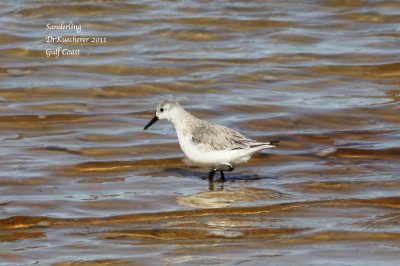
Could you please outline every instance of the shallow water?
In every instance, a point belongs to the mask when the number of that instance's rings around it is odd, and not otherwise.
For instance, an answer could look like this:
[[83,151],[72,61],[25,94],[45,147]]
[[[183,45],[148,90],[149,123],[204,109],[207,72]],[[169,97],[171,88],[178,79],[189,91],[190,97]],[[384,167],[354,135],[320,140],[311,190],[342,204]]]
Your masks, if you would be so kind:
[[[400,104],[400,4],[395,1],[143,1],[72,1],[56,5],[47,1],[25,1],[0,2],[0,137],[1,141],[0,202],[0,260],[3,264],[104,265],[321,265],[398,265],[400,248]],[[159,99],[174,96],[196,116],[234,128],[254,139],[263,140],[280,139],[281,146],[255,155],[251,161],[226,174],[227,180],[223,188],[216,184],[214,192],[208,189],[207,170],[186,168],[172,125],[161,120],[144,133],[143,127],[153,115]],[[81,36],[106,38],[106,42],[76,45],[45,43],[46,35]],[[46,24],[58,24],[62,22],[81,25],[82,31],[46,31]],[[45,50],[58,48],[80,50],[79,56],[46,57]]]

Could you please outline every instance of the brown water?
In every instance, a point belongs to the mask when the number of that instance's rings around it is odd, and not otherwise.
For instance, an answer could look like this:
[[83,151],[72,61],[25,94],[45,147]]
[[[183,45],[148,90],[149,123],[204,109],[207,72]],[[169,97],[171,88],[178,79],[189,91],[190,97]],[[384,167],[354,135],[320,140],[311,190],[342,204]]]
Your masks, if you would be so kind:
[[[400,3],[396,1],[137,1],[67,1],[61,2],[23,0],[0,2],[0,159],[0,262],[7,265],[72,265],[400,265]],[[226,184],[209,192],[207,170],[187,168],[181,161],[182,156],[173,127],[163,120],[144,133],[143,127],[153,115],[159,100],[172,95],[198,117],[231,127],[257,140],[279,139],[282,146],[258,154],[248,163],[227,174]],[[47,35],[94,36],[106,38],[106,42],[74,45],[44,42]],[[45,50],[58,48],[80,49],[78,56],[46,57]],[[46,24],[58,24],[62,22],[81,25],[82,31],[46,31]]]

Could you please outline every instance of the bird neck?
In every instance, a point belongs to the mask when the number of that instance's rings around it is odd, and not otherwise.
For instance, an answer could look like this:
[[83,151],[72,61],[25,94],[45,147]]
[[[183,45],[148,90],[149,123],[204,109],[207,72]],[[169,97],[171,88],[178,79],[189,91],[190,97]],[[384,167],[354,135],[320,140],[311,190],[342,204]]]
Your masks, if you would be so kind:
[[175,111],[177,112],[172,116],[170,121],[172,122],[175,128],[176,129],[177,129],[184,126],[185,122],[188,118],[193,117],[193,115],[192,115],[188,112],[182,108],[183,109],[179,109]]

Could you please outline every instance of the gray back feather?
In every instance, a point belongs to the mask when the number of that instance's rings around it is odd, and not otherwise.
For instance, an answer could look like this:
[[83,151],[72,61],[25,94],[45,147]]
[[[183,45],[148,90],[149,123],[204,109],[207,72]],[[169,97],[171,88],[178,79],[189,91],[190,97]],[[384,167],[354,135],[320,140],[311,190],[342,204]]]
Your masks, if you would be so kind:
[[192,141],[202,147],[208,150],[222,150],[243,149],[250,148],[250,144],[255,141],[248,138],[236,131],[232,129],[219,125],[214,124],[210,124],[206,122],[201,120],[197,120],[196,126],[192,130]]

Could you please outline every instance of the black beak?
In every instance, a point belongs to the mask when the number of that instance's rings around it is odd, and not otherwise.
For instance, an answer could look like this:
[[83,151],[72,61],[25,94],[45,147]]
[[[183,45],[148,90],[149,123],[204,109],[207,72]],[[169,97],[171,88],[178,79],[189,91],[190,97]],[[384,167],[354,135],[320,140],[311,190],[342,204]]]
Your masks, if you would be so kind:
[[144,130],[146,130],[159,119],[156,115],[155,115],[151,121],[144,127]]

